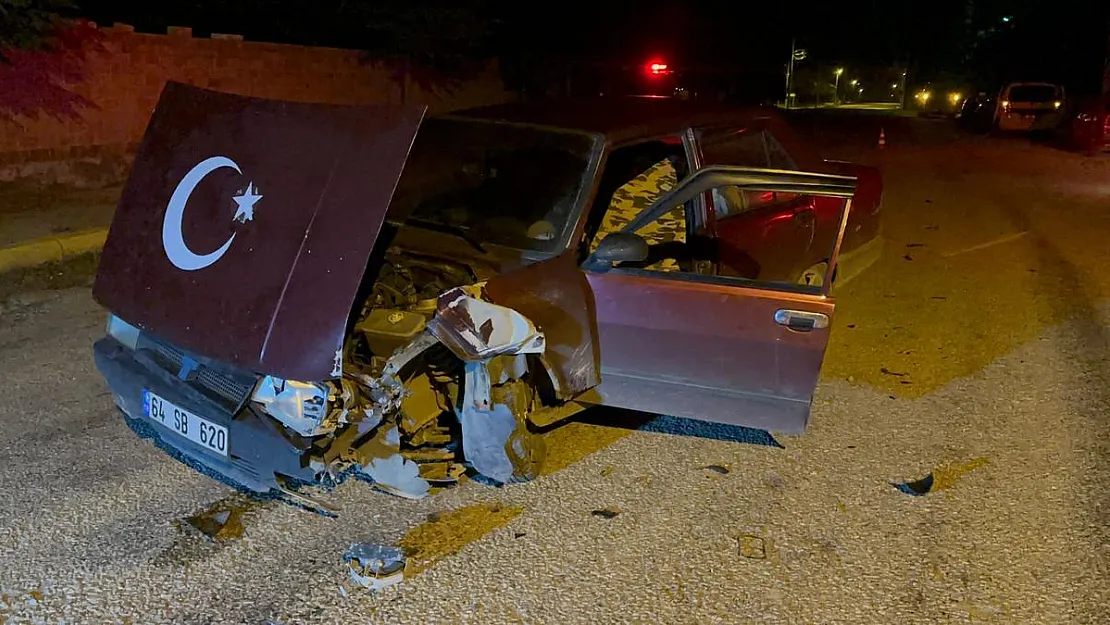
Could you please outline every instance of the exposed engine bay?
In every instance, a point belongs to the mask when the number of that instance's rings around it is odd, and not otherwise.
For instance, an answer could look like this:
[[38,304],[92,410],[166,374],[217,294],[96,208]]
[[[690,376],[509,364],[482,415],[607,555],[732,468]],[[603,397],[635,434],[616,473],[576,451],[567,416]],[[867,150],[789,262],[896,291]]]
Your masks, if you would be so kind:
[[311,440],[303,459],[322,485],[352,473],[384,491],[411,499],[426,496],[435,487],[455,483],[470,470],[497,484],[534,479],[545,455],[541,439],[529,432],[527,417],[540,401],[531,371],[541,374],[545,338],[532,322],[516,311],[487,301],[474,273],[465,265],[390,250],[337,358],[336,379],[317,384],[288,381],[268,376],[262,379],[251,401],[286,428],[286,437]]

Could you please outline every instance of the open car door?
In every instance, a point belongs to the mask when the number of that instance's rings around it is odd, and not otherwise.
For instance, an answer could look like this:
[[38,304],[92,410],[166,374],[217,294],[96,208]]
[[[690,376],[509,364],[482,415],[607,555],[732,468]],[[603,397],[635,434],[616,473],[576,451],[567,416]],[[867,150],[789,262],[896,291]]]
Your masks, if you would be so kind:
[[[801,432],[805,427],[827,344],[834,304],[828,293],[830,274],[816,284],[783,279],[766,264],[780,261],[751,252],[752,269],[742,276],[700,272],[698,268],[718,265],[712,233],[699,235],[698,208],[707,192],[724,196],[756,192],[796,194],[837,201],[840,207],[835,229],[796,252],[809,254],[811,246],[827,246],[829,274],[835,266],[856,185],[853,177],[725,166],[700,169],[641,212],[622,231],[605,237],[583,265],[594,294],[600,348],[601,382],[590,399],[606,405],[784,432]],[[681,206],[685,208],[687,241],[649,242],[637,234]],[[760,244],[757,249],[773,249],[775,259],[790,251]]]

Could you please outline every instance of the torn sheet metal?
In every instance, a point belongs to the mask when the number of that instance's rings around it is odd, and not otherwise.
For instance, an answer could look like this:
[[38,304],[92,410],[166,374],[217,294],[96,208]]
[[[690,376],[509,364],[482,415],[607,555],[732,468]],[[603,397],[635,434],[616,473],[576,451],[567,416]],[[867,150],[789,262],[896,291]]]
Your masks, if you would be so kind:
[[533,479],[545,455],[542,439],[528,432],[526,418],[531,409],[533,398],[525,384],[492,386],[489,369],[484,363],[467,363],[465,370],[464,400],[457,411],[462,428],[462,443],[465,459],[482,475],[498,483]]
[[448,291],[439,298],[435,316],[428,325],[428,330],[464,361],[477,361],[504,354],[542,354],[545,350],[546,342],[545,337],[528,318],[515,310],[479,299],[469,294],[462,288],[456,288]]
[[362,473],[372,479],[375,487],[391,494],[410,499],[421,499],[428,495],[431,487],[428,481],[421,477],[419,465],[398,453],[385,458],[373,458],[361,468]]
[[491,405],[489,372],[483,363],[467,363],[465,373],[464,400],[458,414],[462,427],[463,448],[466,459],[481,475],[500,483],[508,483],[513,475],[513,465],[506,451],[506,445],[517,426],[517,421],[509,407],[503,404]]
[[344,560],[348,566],[351,579],[357,583],[373,591],[378,591],[403,581],[406,562],[404,553],[400,548],[364,543],[357,543],[351,545],[344,555]]
[[257,384],[252,400],[261,405],[263,411],[299,434],[308,437],[329,433],[335,429],[336,423],[329,421],[329,393],[325,385],[286,380],[272,376],[266,376]]

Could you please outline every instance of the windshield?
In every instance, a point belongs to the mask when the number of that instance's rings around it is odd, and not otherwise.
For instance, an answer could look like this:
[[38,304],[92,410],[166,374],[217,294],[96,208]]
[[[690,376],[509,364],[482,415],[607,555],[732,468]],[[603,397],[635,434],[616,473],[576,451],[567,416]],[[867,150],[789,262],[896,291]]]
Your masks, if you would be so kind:
[[1009,88],[1009,100],[1015,102],[1028,102],[1043,103],[1053,101],[1057,99],[1057,88],[1051,85],[1020,85]]
[[419,130],[390,209],[393,220],[406,218],[415,226],[431,222],[473,240],[529,251],[556,252],[573,224],[576,206],[587,183],[587,172],[594,141],[585,135],[497,123],[433,118],[425,121]]

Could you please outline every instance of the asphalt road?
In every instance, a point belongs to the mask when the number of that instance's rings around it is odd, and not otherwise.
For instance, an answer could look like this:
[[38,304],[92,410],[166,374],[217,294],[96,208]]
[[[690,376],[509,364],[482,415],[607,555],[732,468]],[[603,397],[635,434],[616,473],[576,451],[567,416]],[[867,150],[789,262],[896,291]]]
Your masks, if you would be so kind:
[[[103,316],[82,287],[18,296],[0,310],[0,467],[0,622],[95,623],[1004,623],[1110,623],[1110,454],[1110,307],[1110,162],[1089,161],[1026,141],[960,137],[939,121],[868,117],[815,121],[806,131],[834,148],[831,154],[879,163],[886,171],[886,250],[880,264],[841,290],[825,372],[807,434],[776,439],[720,428],[701,431],[663,420],[644,430],[576,423],[550,433],[553,463],[548,475],[528,484],[496,489],[470,483],[420,502],[400,500],[349,482],[333,494],[343,513],[333,520],[270,502],[245,505],[242,536],[214,544],[179,529],[177,521],[231,495],[227,488],[180,465],[133,435],[119,419],[90,361],[90,343],[103,331]],[[412,547],[412,576],[377,596],[348,583],[342,553],[354,540]],[[934,492],[912,497],[891,485],[933,472]],[[882,154],[871,147],[882,125],[889,145]]]

